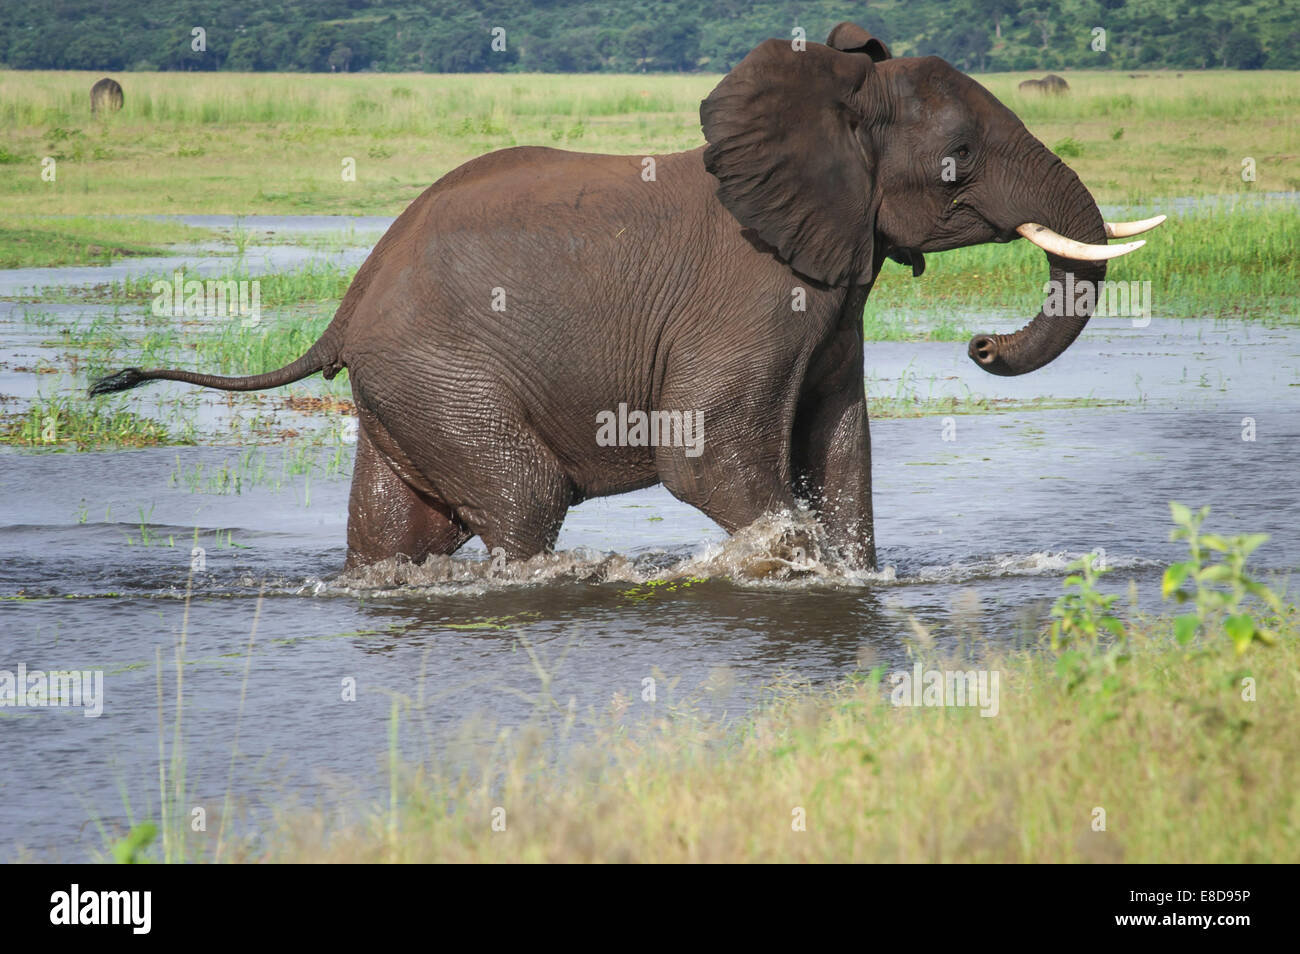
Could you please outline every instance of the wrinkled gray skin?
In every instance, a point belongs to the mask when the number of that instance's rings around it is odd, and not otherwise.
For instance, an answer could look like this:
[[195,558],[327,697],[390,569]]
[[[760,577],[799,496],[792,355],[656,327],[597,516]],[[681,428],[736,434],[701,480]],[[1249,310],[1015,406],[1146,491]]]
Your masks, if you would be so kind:
[[1069,92],[1069,86],[1065,79],[1055,74],[1049,74],[1041,79],[1032,79],[1021,82],[1017,88],[1022,92],[1035,92],[1051,94],[1061,94]]
[[124,103],[124,96],[122,88],[119,83],[110,78],[102,78],[91,87],[91,113],[115,112],[121,109]]
[[[97,382],[91,393],[108,393],[161,377],[231,390],[261,389],[348,367],[360,425],[348,529],[348,566],[453,552],[475,534],[514,560],[551,549],[568,508],[588,498],[662,484],[731,532],[804,499],[816,513],[836,554],[851,564],[874,567],[870,443],[864,385],[863,304],[886,257],[924,269],[923,253],[1015,239],[1017,226],[1032,220],[1079,241],[1104,244],[1103,218],[1080,180],[984,88],[937,58],[891,59],[885,46],[852,24],[841,24],[827,41],[796,53],[788,41],[765,41],[724,79],[700,108],[707,147],[655,157],[655,179],[646,182],[642,157],[580,154],[536,147],[509,148],[468,162],[433,185],[402,214],[362,266],[327,332],[300,360],[269,374],[233,379],[180,371],[129,369]],[[1009,375],[1030,372],[1060,355],[1088,321],[1083,309],[1075,318],[1037,318],[1017,334],[973,338],[968,353],[987,372]],[[598,446],[596,417],[623,402],[633,409],[703,412],[705,448]],[[1079,288],[1104,276],[1104,263],[1068,262],[1048,255],[1054,280],[1073,272]]]

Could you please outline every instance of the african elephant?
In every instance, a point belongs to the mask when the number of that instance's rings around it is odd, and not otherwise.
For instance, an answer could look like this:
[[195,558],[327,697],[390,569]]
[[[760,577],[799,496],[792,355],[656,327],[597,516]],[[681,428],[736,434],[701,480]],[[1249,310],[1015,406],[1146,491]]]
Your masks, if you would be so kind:
[[113,112],[120,110],[124,103],[124,96],[122,88],[119,83],[112,79],[105,77],[96,82],[91,88],[91,113],[98,113],[102,111]]
[[1053,94],[1062,94],[1069,91],[1069,86],[1065,79],[1055,74],[1049,74],[1040,80],[1032,79],[1021,82],[1017,88],[1022,92],[1037,92]]
[[[1141,245],[1105,246],[1109,229],[1081,181],[984,88],[936,57],[893,59],[884,44],[853,24],[840,24],[824,44],[764,41],[726,76],[700,105],[705,145],[685,152],[644,157],[585,154],[538,147],[507,148],[467,162],[435,183],[402,213],[362,265],[327,330],[303,356],[277,371],[244,377],[130,368],[95,382],[92,396],[163,378],[231,391],[260,390],[347,368],[360,422],[348,524],[348,568],[402,555],[415,560],[455,551],[474,535],[514,560],[552,549],[567,510],[581,500],[662,484],[730,532],[803,501],[820,522],[828,549],[850,565],[875,566],[868,411],[864,390],[863,305],[887,257],[923,271],[925,253],[1025,237],[1046,249],[1051,279],[1081,295],[1104,277],[1105,260]],[[1000,376],[1031,372],[1059,356],[1083,329],[1092,307],[1082,296],[1064,316],[1039,315],[1015,334],[975,336],[967,351],[980,368]],[[1150,223],[1111,227],[1122,236]]]

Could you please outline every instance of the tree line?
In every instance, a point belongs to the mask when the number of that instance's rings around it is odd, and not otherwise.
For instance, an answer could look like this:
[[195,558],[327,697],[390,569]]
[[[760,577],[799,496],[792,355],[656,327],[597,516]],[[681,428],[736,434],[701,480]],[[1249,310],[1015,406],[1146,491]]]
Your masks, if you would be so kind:
[[15,69],[463,72],[624,72],[727,71],[760,41],[804,30],[809,41],[822,41],[833,24],[850,18],[884,40],[896,55],[938,55],[966,71],[1169,68],[1300,69],[1300,0],[857,0],[853,2],[765,0],[328,0],[225,0],[218,5],[187,0],[5,0],[0,26],[0,66]]

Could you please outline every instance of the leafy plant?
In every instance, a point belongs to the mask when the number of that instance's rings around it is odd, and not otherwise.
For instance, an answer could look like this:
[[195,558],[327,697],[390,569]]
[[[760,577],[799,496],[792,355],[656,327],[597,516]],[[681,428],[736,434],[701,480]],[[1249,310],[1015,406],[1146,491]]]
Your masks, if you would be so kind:
[[132,827],[128,833],[113,844],[112,851],[115,861],[120,864],[134,864],[149,863],[149,859],[143,854],[153,842],[157,835],[157,826],[151,822],[143,822]]
[[[1095,584],[1108,570],[1100,568],[1095,554],[1089,553],[1069,565],[1068,569],[1076,571],[1064,579],[1063,586],[1066,591],[1054,604],[1051,613],[1054,620],[1049,629],[1052,649],[1058,653],[1057,670],[1071,691],[1095,675],[1105,673],[1103,689],[1113,689],[1116,684],[1114,673],[1119,664],[1127,660],[1127,636],[1123,622],[1114,614],[1112,607],[1118,596],[1100,592]],[[1109,643],[1102,649],[1103,640]]]
[[1207,506],[1194,513],[1184,504],[1170,502],[1171,515],[1176,525],[1169,539],[1187,541],[1190,559],[1169,566],[1162,579],[1162,597],[1193,605],[1194,610],[1174,618],[1175,636],[1180,645],[1187,645],[1199,634],[1209,634],[1221,627],[1231,640],[1238,654],[1246,653],[1256,641],[1272,645],[1276,640],[1276,633],[1261,621],[1250,606],[1242,605],[1253,595],[1276,614],[1282,611],[1281,599],[1269,587],[1247,574],[1245,564],[1250,554],[1270,538],[1267,533],[1243,534],[1230,537],[1201,532],[1201,526],[1211,509]]

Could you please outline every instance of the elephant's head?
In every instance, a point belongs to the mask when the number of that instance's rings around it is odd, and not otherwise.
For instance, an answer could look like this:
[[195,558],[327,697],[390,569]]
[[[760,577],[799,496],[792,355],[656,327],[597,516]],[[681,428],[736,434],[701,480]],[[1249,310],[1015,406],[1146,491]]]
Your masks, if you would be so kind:
[[718,196],[731,213],[803,276],[831,285],[861,285],[873,281],[886,256],[911,264],[917,276],[924,267],[923,253],[1025,237],[1046,250],[1052,279],[1076,297],[1051,317],[1043,312],[1015,334],[975,336],[968,354],[987,371],[1005,376],[1025,373],[1041,367],[1063,352],[1087,323],[1108,258],[1134,250],[1141,242],[1107,246],[1107,238],[1136,234],[1159,220],[1107,226],[1091,196],[1072,170],[1027,131],[1018,118],[982,86],[936,57],[894,59],[885,44],[851,23],[834,28],[826,45],[769,40],[758,47],[730,72],[701,105],[706,167],[719,180]]

